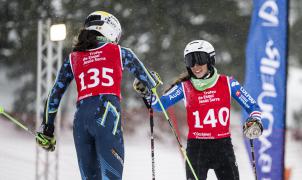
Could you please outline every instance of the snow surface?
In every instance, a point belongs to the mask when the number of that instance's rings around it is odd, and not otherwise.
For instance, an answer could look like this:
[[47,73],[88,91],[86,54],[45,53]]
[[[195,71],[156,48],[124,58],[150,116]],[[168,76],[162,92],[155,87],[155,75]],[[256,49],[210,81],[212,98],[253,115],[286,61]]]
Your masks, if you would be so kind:
[[[10,122],[0,117],[1,124],[0,127],[0,142],[1,146],[0,151],[0,180],[16,180],[20,179],[27,180],[35,180],[35,157],[36,149],[34,139],[24,131],[17,131],[14,125]],[[151,179],[151,163],[150,144],[148,123],[145,123],[135,135],[130,137],[125,136],[125,162],[123,179],[128,180],[146,180]],[[185,180],[185,169],[184,162],[172,133],[160,142],[155,138],[155,167],[156,179],[161,180],[173,179],[174,180]],[[67,179],[80,180],[80,178],[71,131],[63,130],[59,144],[60,159],[59,162],[59,179],[63,180]],[[239,168],[240,179],[247,180],[254,180],[253,175],[246,151],[243,142],[243,138],[239,122],[235,120],[240,113],[232,113],[232,136],[235,152]],[[302,146],[301,142],[294,141],[291,137],[291,132],[287,133],[286,156],[286,167],[291,168],[292,172],[291,180],[302,180],[301,164],[302,160],[300,153]],[[216,176],[211,169],[208,174],[208,180],[215,180]],[[185,142],[181,143],[185,146]]]
[[295,111],[301,111],[302,107],[302,96],[301,92],[302,88],[302,69],[294,67],[290,67],[288,75],[287,90],[287,126],[290,127],[295,127],[295,125],[293,119],[293,115]]
[[[35,142],[32,136],[23,131],[17,130],[13,124],[0,116],[0,180],[35,180],[35,161],[36,149]],[[291,168],[291,180],[302,180],[302,157],[301,155],[302,145],[301,141],[294,140],[291,130],[295,126],[292,114],[302,107],[302,96],[301,92],[302,86],[302,70],[291,66],[289,70],[287,101],[287,124],[288,128],[286,140],[285,161],[286,168]],[[151,161],[149,131],[149,123],[144,123],[143,126],[135,127],[140,130],[132,137],[125,135],[125,160],[123,180],[146,180],[151,179]],[[172,131],[162,140],[155,139],[155,171],[157,180],[165,180],[169,179],[178,180],[185,180],[185,170],[184,161],[178,147]],[[74,145],[72,137],[72,132],[63,128],[59,145],[59,180],[73,179],[74,180],[81,180],[77,164]],[[235,153],[239,167],[240,179],[247,180],[254,180],[254,179],[247,153],[243,141],[241,127],[236,119],[239,119],[239,113],[232,112],[231,123],[232,136]],[[2,70],[0,73],[0,85],[1,89],[0,100],[0,105],[4,106],[6,110],[10,111],[12,107],[12,94],[15,90],[11,87],[16,87],[14,82],[8,82],[5,77]],[[215,180],[216,176],[211,169],[208,174],[208,180]],[[155,135],[161,133],[155,129]],[[185,146],[186,142],[181,142]]]

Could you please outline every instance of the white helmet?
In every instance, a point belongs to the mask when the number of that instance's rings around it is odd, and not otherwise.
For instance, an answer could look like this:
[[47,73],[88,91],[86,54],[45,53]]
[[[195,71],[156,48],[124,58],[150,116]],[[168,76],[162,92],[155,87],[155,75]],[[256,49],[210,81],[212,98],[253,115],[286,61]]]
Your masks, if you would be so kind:
[[194,40],[187,44],[184,50],[184,56],[185,62],[187,67],[193,67],[196,63],[199,64],[203,64],[214,65],[215,63],[215,50],[213,46],[208,42],[204,40]]
[[120,39],[122,30],[119,22],[118,19],[111,14],[103,11],[95,11],[87,16],[86,20],[84,25],[86,30],[94,30],[99,32],[100,33],[110,41],[113,42],[118,43],[119,39]]
[[194,40],[187,44],[184,50],[184,56],[185,56],[190,53],[193,52],[204,52],[210,55],[210,57],[215,56],[215,50],[213,46],[208,42],[204,40]]

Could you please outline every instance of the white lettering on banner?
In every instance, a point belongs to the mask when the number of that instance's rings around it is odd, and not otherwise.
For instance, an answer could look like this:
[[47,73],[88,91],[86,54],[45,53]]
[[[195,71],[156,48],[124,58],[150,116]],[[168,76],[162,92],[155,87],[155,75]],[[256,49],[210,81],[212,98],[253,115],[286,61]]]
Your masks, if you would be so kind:
[[273,27],[271,26],[275,27],[279,25],[278,14],[279,14],[279,10],[276,2],[274,1],[276,0],[268,0],[262,4],[258,13],[259,17],[265,21],[261,24],[264,26],[268,26]]
[[280,67],[280,55],[278,49],[273,47],[274,42],[271,40],[269,40],[266,45],[266,50],[265,48],[266,55],[269,57],[263,57],[261,60],[260,72],[264,72],[269,75],[274,76],[276,72],[276,69]]
[[[271,171],[272,161],[272,157],[271,159],[270,155],[266,154],[263,154],[259,159],[259,163],[263,165],[261,169],[263,173],[264,172],[269,173]],[[271,178],[264,178],[269,180]]]
[[[270,98],[277,98],[278,94],[276,93],[275,76],[277,71],[280,66],[280,55],[278,49],[274,45],[274,41],[270,39],[266,42],[265,54],[266,52],[266,57],[261,58],[260,64],[260,68],[262,87],[262,91],[259,95],[257,101],[261,109],[262,113],[262,121],[267,122],[268,126],[263,130],[263,135],[259,137],[260,145],[258,163],[261,167],[261,172],[270,174],[272,168],[273,160],[270,154],[266,153],[272,147],[272,143],[267,139],[272,134],[274,122],[274,118],[273,114],[274,108],[272,104],[266,103]],[[262,178],[262,180],[266,179],[267,180],[271,180],[271,178],[267,177],[266,178]]]

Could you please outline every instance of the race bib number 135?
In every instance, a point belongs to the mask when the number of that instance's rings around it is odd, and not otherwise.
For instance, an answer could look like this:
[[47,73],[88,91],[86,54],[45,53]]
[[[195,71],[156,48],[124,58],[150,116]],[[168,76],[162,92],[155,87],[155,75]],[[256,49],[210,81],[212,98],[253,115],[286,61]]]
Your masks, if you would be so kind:
[[[112,86],[114,83],[113,78],[108,74],[112,74],[113,73],[113,69],[108,68],[104,67],[102,69],[102,74],[100,78],[100,74],[99,69],[95,68],[93,68],[89,69],[86,73],[82,72],[78,77],[80,78],[81,90],[81,91],[86,89],[88,88],[92,88],[97,86],[101,83],[102,86]],[[91,81],[92,79],[92,83],[86,84],[85,85],[84,77],[87,76],[88,76]],[[105,80],[105,81],[102,80],[106,79]]]

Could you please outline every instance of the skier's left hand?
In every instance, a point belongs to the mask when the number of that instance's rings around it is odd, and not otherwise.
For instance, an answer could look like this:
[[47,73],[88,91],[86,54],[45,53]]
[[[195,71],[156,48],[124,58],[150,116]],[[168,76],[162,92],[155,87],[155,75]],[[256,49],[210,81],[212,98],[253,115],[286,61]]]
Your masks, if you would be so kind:
[[42,124],[41,126],[42,132],[37,132],[36,135],[36,142],[39,146],[48,151],[52,151],[51,152],[55,150],[56,140],[53,134],[54,132],[54,125],[49,124]]
[[254,139],[257,138],[262,135],[263,129],[263,127],[261,121],[255,118],[251,117],[249,117],[244,124],[243,128],[243,132],[246,137],[250,139]]

